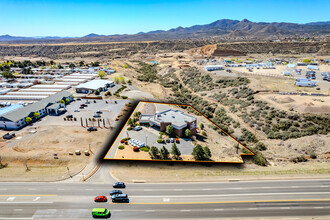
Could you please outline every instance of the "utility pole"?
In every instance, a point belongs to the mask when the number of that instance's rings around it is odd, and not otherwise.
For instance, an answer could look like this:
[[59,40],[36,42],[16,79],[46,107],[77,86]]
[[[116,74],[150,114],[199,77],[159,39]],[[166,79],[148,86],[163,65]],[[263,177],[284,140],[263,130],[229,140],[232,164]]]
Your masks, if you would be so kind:
[[72,177],[69,171],[69,167],[67,167],[68,175],[69,173],[70,178],[72,178]]

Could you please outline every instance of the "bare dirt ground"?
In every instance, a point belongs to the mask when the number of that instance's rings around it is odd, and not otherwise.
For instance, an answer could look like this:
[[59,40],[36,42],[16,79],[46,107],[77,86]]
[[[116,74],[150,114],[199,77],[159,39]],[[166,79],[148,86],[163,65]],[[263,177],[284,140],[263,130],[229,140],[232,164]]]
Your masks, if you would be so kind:
[[317,97],[313,96],[288,95],[270,94],[259,94],[255,96],[261,99],[276,107],[277,108],[288,111],[292,109],[297,112],[302,113],[315,113],[317,114],[330,113],[330,97],[328,96],[325,97],[321,96]]
[[[27,127],[16,133],[16,138],[8,141],[6,145],[0,149],[0,154],[4,163],[8,163],[8,167],[0,170],[0,181],[52,181],[66,178],[82,170],[91,160],[91,156],[85,156],[84,151],[89,149],[89,143],[91,146],[91,152],[97,152],[110,134],[109,129],[99,129],[95,132],[88,132],[84,127],[54,126],[38,126],[36,129]],[[74,152],[79,149],[82,153],[81,155],[69,155],[69,152]],[[57,154],[58,159],[54,159],[53,154]],[[36,130],[36,133],[30,133],[30,130]]]
[[328,178],[330,174],[330,163],[326,162],[316,162],[312,161],[307,163],[293,164],[288,164],[281,166],[276,166],[260,167],[251,163],[234,165],[226,164],[219,164],[208,166],[202,164],[184,163],[165,164],[156,162],[148,163],[140,163],[136,162],[120,163],[113,163],[111,171],[112,175],[121,181],[132,182],[135,180],[144,180],[147,182],[184,182],[219,181],[227,181],[233,179],[247,180],[266,179],[278,179],[301,178]]

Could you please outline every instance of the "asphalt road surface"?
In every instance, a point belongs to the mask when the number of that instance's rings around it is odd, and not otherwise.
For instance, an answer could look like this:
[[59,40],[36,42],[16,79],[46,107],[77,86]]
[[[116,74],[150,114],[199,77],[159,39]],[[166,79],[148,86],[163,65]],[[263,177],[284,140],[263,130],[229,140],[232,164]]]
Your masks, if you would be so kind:
[[111,219],[205,219],[238,218],[256,218],[269,217],[286,219],[293,216],[298,217],[311,217],[319,216],[323,219],[330,219],[330,180],[294,180],[290,181],[256,181],[209,183],[148,184],[144,183],[128,184],[123,192],[129,194],[130,203],[115,204],[110,201],[103,203],[94,203],[93,198],[98,195],[105,195],[109,197],[109,192],[112,188],[112,182],[95,184],[96,183],[0,183],[0,219],[91,219],[91,209],[98,207],[108,208],[112,214]]

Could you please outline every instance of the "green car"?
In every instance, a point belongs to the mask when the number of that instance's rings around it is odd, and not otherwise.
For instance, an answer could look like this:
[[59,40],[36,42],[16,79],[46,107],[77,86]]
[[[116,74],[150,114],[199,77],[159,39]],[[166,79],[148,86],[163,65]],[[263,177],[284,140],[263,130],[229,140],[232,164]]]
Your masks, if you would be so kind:
[[95,218],[99,218],[97,217],[103,218],[101,217],[105,218],[109,218],[110,216],[111,215],[109,210],[104,208],[94,208],[92,211],[92,216]]

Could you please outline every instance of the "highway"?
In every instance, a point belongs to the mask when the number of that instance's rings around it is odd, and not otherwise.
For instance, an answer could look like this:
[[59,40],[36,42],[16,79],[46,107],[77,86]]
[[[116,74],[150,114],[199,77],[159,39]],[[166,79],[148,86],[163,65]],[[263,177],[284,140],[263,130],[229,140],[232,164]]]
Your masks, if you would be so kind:
[[292,216],[311,217],[320,216],[324,219],[330,219],[330,180],[321,180],[248,181],[208,183],[164,183],[160,184],[142,183],[128,184],[123,192],[129,194],[130,202],[122,204],[115,204],[110,201],[96,204],[92,199],[98,195],[105,195],[109,197],[109,193],[112,189],[111,183],[97,183],[93,182],[81,183],[0,183],[0,219],[91,219],[91,208],[100,207],[109,208],[112,214],[111,219],[205,219],[238,218],[252,218],[273,217],[285,219]]

